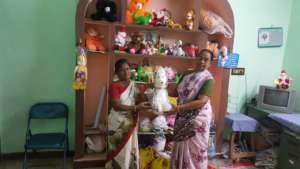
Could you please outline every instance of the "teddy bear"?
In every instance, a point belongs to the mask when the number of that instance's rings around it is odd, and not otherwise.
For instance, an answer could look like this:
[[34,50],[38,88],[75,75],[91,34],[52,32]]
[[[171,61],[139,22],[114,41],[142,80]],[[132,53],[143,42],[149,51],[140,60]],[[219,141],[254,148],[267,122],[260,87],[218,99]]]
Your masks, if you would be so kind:
[[193,10],[189,10],[186,15],[185,29],[190,30],[194,29],[195,15],[195,11]]
[[96,13],[92,15],[92,19],[97,20],[105,20],[111,22],[115,22],[117,19],[116,14],[117,10],[117,6],[115,2],[111,0],[98,0],[96,4]]
[[150,22],[151,18],[151,14],[145,10],[149,2],[149,0],[131,0],[129,3],[126,15],[126,18],[127,24],[133,24],[133,23],[137,24],[141,24],[148,25]]
[[127,52],[131,54],[146,54],[146,47],[143,42],[144,40],[144,35],[141,33],[136,32],[132,34],[131,39],[131,40],[128,45]]
[[86,48],[91,51],[98,51],[104,53],[106,50],[100,38],[101,38],[98,33],[94,28],[91,27],[87,29],[86,38]]
[[288,89],[290,85],[291,79],[292,78],[289,78],[285,70],[282,70],[277,80],[275,80],[275,84],[278,89]]

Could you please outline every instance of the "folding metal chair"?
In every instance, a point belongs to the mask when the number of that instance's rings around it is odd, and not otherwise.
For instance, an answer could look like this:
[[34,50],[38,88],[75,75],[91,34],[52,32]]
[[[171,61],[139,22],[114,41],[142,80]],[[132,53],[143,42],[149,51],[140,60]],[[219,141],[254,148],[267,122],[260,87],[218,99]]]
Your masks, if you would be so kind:
[[[27,159],[28,154],[27,154],[29,150],[35,151],[38,150],[62,150],[64,151],[64,155],[63,168],[66,169],[66,158],[68,150],[68,108],[66,104],[62,103],[37,103],[32,106],[29,113],[27,130],[26,135],[26,141],[24,146],[25,148],[25,152],[23,165],[23,169],[27,169],[28,168]],[[64,131],[55,133],[40,133],[32,134],[30,124],[33,119],[35,120],[50,119],[58,119],[61,118],[65,118],[65,127]]]

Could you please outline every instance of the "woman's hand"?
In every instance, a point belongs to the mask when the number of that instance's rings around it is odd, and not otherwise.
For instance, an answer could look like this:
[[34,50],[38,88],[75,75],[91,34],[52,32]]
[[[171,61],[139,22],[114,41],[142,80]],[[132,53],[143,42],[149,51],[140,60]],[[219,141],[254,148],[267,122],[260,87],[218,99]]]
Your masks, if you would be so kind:
[[177,106],[173,106],[173,104],[171,110],[164,112],[165,115],[169,115],[176,114],[178,111],[178,107]]
[[148,102],[143,102],[139,103],[136,107],[137,112],[138,111],[143,110],[151,109],[151,104]]

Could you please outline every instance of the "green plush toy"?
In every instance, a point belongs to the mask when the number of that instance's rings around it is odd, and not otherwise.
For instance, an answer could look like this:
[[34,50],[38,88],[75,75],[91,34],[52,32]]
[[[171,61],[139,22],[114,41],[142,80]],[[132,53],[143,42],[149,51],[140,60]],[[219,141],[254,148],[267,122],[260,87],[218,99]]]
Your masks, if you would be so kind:
[[143,81],[144,79],[145,73],[144,68],[140,65],[139,67],[138,65],[137,74],[137,81]]
[[138,12],[135,12],[131,15],[133,16],[134,24],[143,25],[149,25],[151,19],[151,15],[141,16],[136,13]]

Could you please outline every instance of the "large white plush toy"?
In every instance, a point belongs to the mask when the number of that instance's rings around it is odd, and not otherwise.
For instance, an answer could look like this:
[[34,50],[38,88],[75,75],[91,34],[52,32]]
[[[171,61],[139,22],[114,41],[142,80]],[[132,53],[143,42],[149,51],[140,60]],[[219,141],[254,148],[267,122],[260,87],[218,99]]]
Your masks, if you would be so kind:
[[155,87],[152,100],[152,108],[155,113],[159,115],[162,114],[163,114],[163,112],[171,110],[172,107],[170,103],[169,104],[167,88],[168,84],[168,79],[167,74],[164,68],[158,65],[154,81],[154,87]]

